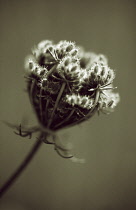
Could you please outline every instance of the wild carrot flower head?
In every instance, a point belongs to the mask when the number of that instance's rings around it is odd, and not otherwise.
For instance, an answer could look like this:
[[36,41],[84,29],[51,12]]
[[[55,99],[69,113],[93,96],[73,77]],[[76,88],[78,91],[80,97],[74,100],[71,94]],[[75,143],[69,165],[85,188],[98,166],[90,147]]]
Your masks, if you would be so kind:
[[81,122],[89,118],[97,111],[108,112],[112,111],[119,101],[119,94],[113,92],[113,88],[112,84],[115,77],[115,73],[108,65],[107,58],[103,55],[97,55],[93,53],[89,52],[85,52],[84,49],[76,46],[75,43],[66,41],[61,41],[55,45],[51,40],[46,40],[41,42],[33,48],[31,55],[27,57],[26,64],[25,63],[26,70],[26,74],[28,78],[28,90],[31,102],[34,108],[38,118],[40,122],[43,126],[48,128],[52,130],[57,130],[64,127],[73,125]]
[[119,94],[113,92],[113,83],[115,76],[115,71],[108,66],[108,60],[104,55],[87,52],[81,47],[77,47],[75,43],[67,41],[61,41],[56,44],[49,40],[44,40],[32,49],[32,54],[27,57],[25,65],[27,81],[27,87],[30,99],[40,123],[43,127],[52,130],[50,131],[55,131],[65,127],[78,124],[92,117],[96,111],[100,111],[105,113],[109,113],[114,110],[119,101]]

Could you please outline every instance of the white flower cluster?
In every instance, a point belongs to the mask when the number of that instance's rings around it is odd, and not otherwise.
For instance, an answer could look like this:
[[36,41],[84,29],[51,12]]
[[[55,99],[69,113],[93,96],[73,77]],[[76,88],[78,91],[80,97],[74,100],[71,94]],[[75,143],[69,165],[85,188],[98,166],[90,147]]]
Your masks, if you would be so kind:
[[92,108],[93,107],[94,99],[93,99],[88,96],[84,96],[77,94],[74,94],[70,95],[66,95],[66,102],[73,106],[77,105],[78,106],[84,109],[88,109],[88,110]]
[[[67,41],[61,41],[56,44],[49,40],[44,40],[32,49],[32,54],[26,58],[25,64],[27,83],[27,88],[32,105],[39,121],[42,139],[46,143],[54,143],[55,149],[59,155],[66,158],[70,158],[74,161],[82,162],[83,161],[72,156],[69,150],[58,143],[54,135],[55,131],[71,126],[76,125],[92,117],[96,112],[109,113],[113,111],[120,99],[119,94],[114,92],[113,82],[115,77],[115,71],[109,68],[107,59],[104,55],[87,52],[81,47],[76,46],[75,43]],[[53,137],[53,142],[43,139],[50,135]],[[27,135],[31,135],[29,131]]]
[[[25,65],[26,71],[29,78],[28,85],[28,92],[30,93],[32,90],[32,80],[36,80],[35,85],[33,90],[34,94],[30,97],[33,98],[33,104],[35,107],[38,117],[40,118],[42,112],[43,116],[44,126],[48,125],[47,124],[47,120],[51,117],[50,127],[52,124],[52,129],[56,127],[56,123],[61,124],[60,121],[65,121],[64,126],[69,125],[75,120],[80,121],[81,116],[78,115],[78,111],[72,111],[73,109],[81,111],[85,115],[94,111],[100,110],[105,113],[108,113],[114,110],[119,101],[119,94],[113,92],[113,83],[115,76],[115,72],[108,65],[108,61],[106,57],[101,54],[97,55],[94,53],[89,52],[85,52],[82,47],[77,47],[74,42],[65,41],[61,41],[56,44],[49,40],[44,41],[40,42],[37,46],[33,48],[31,55],[27,57]],[[67,118],[67,115],[71,116]],[[66,118],[69,120],[63,120]]]

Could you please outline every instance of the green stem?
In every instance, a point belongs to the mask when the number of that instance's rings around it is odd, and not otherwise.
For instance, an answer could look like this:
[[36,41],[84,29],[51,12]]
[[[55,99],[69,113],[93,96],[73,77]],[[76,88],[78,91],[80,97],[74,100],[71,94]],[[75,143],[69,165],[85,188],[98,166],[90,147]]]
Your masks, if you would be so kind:
[[0,197],[2,197],[6,192],[13,184],[19,176],[20,174],[21,176],[21,174],[30,162],[36,153],[37,151],[40,147],[42,143],[41,138],[38,138],[38,139],[28,154],[24,160],[21,164],[11,176],[0,189]]

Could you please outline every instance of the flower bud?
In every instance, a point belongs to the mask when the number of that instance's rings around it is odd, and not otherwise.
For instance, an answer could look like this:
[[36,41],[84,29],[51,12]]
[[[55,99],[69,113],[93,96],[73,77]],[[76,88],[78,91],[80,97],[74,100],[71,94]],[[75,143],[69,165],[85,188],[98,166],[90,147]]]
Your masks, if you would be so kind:
[[71,81],[75,82],[74,81],[75,79],[77,83],[77,80],[80,84],[80,72],[81,70],[79,65],[79,61],[78,60],[74,61],[76,60],[72,58],[74,57],[66,56],[66,58],[65,56],[59,64],[58,63],[57,69],[58,73],[63,76],[66,80]]
[[66,99],[65,97],[66,102],[73,106],[77,106],[82,108],[85,109],[91,109],[92,105],[93,107],[93,103],[94,101],[87,96],[82,96],[78,94],[79,95],[73,94],[71,95],[66,95]]
[[75,43],[66,41],[60,41],[56,46],[56,51],[59,58],[62,59],[66,56],[68,55],[69,56],[77,56],[78,52],[78,50],[76,46],[75,47]]
[[94,73],[95,77],[95,82],[98,84],[103,85],[112,83],[115,77],[115,75],[114,71],[107,66],[99,63],[94,63],[92,67],[91,66],[90,75],[90,80],[93,79],[92,76]]

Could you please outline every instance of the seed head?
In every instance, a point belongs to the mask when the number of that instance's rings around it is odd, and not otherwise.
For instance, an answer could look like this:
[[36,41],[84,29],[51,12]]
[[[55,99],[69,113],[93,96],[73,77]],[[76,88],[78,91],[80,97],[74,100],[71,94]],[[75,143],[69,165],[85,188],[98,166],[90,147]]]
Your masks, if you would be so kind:
[[[118,93],[114,93],[113,83],[115,76],[115,72],[109,67],[107,58],[101,54],[97,55],[94,53],[84,51],[84,49],[77,46],[73,42],[65,41],[61,41],[55,45],[51,40],[46,40],[41,42],[33,48],[31,55],[27,57],[25,64],[27,83],[27,87],[30,99],[40,124],[44,129],[54,131],[61,129],[68,126],[72,126],[80,123],[92,117],[96,111],[101,111],[105,113],[108,113],[112,111],[118,103],[120,99]],[[58,151],[60,151],[59,147]]]

